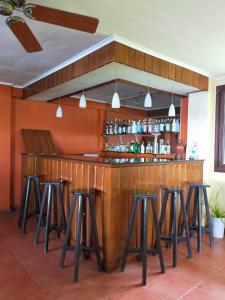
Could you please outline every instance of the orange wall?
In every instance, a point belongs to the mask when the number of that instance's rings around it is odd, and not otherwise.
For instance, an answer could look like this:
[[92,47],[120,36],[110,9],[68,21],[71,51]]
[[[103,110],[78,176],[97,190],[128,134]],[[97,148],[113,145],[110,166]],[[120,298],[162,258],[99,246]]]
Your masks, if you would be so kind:
[[40,129],[46,129],[51,131],[55,143],[60,153],[98,153],[102,148],[105,142],[104,138],[100,136],[104,129],[105,117],[113,118],[119,115],[121,119],[136,118],[138,114],[143,118],[147,112],[141,112],[133,109],[121,108],[120,111],[115,111],[105,104],[95,103],[88,103],[88,109],[79,109],[77,100],[68,99],[63,106],[63,118],[59,119],[54,116],[57,108],[57,104],[38,101],[26,100],[22,100],[11,96],[11,88],[6,86],[0,86],[0,105],[1,109],[0,128],[0,210],[10,208],[10,174],[12,174],[11,179],[11,187],[14,196],[12,202],[16,205],[20,204],[21,190],[21,154],[24,150],[21,132],[21,128]]
[[11,120],[12,107],[11,92],[11,87],[5,86],[0,85],[0,210],[6,210],[10,208],[10,183],[11,161]]
[[20,202],[21,186],[21,153],[24,149],[21,133],[21,128],[40,129],[46,129],[51,131],[53,139],[57,147],[58,152],[74,154],[79,153],[94,153],[99,152],[99,109],[81,109],[65,105],[62,106],[63,112],[63,118],[61,119],[55,117],[55,113],[57,108],[57,104],[37,101],[15,99],[15,104],[15,162],[14,193],[15,197],[14,201],[17,206]]

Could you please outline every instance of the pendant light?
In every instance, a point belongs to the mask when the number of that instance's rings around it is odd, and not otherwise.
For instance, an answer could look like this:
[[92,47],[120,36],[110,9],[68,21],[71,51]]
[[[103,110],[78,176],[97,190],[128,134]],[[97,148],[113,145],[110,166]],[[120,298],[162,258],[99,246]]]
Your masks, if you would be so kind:
[[120,108],[120,100],[117,90],[117,81],[116,79],[115,91],[112,98],[112,108]]
[[148,91],[145,97],[144,103],[144,107],[148,108],[152,107],[152,100],[151,95],[149,91],[149,87],[148,90]]
[[81,108],[86,108],[86,96],[84,95],[84,91],[80,97],[79,106]]
[[62,107],[61,109],[60,101],[60,97],[59,100],[58,106],[56,112],[56,117],[58,118],[62,118],[63,116]]
[[170,117],[175,117],[175,108],[173,102],[173,91],[172,94],[172,101],[169,108],[168,115]]

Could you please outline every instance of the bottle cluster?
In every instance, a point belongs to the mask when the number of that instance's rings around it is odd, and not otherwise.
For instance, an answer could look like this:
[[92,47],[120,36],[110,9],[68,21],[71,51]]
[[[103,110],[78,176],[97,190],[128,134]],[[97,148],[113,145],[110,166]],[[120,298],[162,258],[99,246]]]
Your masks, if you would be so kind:
[[106,143],[106,151],[124,152],[131,153],[151,154],[171,154],[171,148],[169,143],[165,143],[163,138],[158,141],[160,142],[155,141],[151,141],[147,142],[147,143],[143,141],[140,143],[136,141],[136,143],[133,139],[131,142],[124,143],[123,140],[112,145]]
[[144,119],[143,121],[139,120],[138,121],[134,120],[126,120],[122,121],[119,119],[111,120],[110,122],[106,122],[105,130],[105,134],[107,135],[111,135],[134,134],[147,134],[165,132],[179,132],[180,130],[180,126],[179,119],[177,118],[152,118],[148,119]]

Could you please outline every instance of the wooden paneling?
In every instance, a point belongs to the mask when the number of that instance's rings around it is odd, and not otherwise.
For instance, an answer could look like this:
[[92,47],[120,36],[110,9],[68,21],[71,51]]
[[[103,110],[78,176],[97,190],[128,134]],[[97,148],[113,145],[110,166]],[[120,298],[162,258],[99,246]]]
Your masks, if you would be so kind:
[[161,59],[145,53],[117,42],[113,42],[100,49],[63,68],[44,78],[28,86],[23,89],[23,97],[26,98],[49,89],[73,79],[83,74],[87,73],[110,63],[115,62],[119,63],[163,77],[198,88],[202,90],[208,90],[208,77],[202,75],[182,67]]
[[57,151],[52,139],[51,132],[48,130],[25,129],[24,129],[21,129],[24,145],[25,152],[30,153],[34,153],[38,154],[43,153],[56,153]]
[[[202,180],[203,174],[203,163],[198,161],[180,162],[173,162],[161,164],[137,165],[117,166],[94,163],[79,162],[75,160],[53,158],[49,157],[39,157],[37,161],[39,165],[38,168],[39,172],[44,175],[46,179],[64,179],[68,181],[67,189],[64,192],[64,200],[67,216],[71,199],[70,191],[75,188],[93,188],[97,189],[96,205],[95,205],[99,238],[103,253],[104,265],[106,270],[110,271],[118,267],[123,250],[126,235],[127,235],[128,224],[132,203],[132,197],[134,189],[147,189],[156,192],[158,197],[157,203],[158,215],[160,214],[162,194],[161,185],[173,185],[184,186],[186,196],[187,188],[187,181],[197,182]],[[131,244],[138,247],[140,239],[140,207],[139,207],[132,239]],[[149,206],[148,231],[148,245],[152,247],[154,240],[154,232],[152,224],[152,213]],[[34,164],[34,157],[23,156],[23,168],[24,173],[33,172],[32,163],[32,158]],[[168,220],[170,212],[168,207],[165,223],[163,227],[164,232],[168,230]],[[72,237],[74,239],[75,222],[73,222]]]

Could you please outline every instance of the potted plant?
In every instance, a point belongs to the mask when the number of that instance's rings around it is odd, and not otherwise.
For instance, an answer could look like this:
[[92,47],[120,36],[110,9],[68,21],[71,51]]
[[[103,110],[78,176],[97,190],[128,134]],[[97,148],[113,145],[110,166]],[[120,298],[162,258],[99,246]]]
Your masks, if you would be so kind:
[[211,211],[211,216],[213,231],[213,237],[218,238],[223,238],[224,236],[224,223],[225,213],[220,207],[218,203],[218,196],[219,192],[216,193],[216,194],[214,203],[210,205]]

